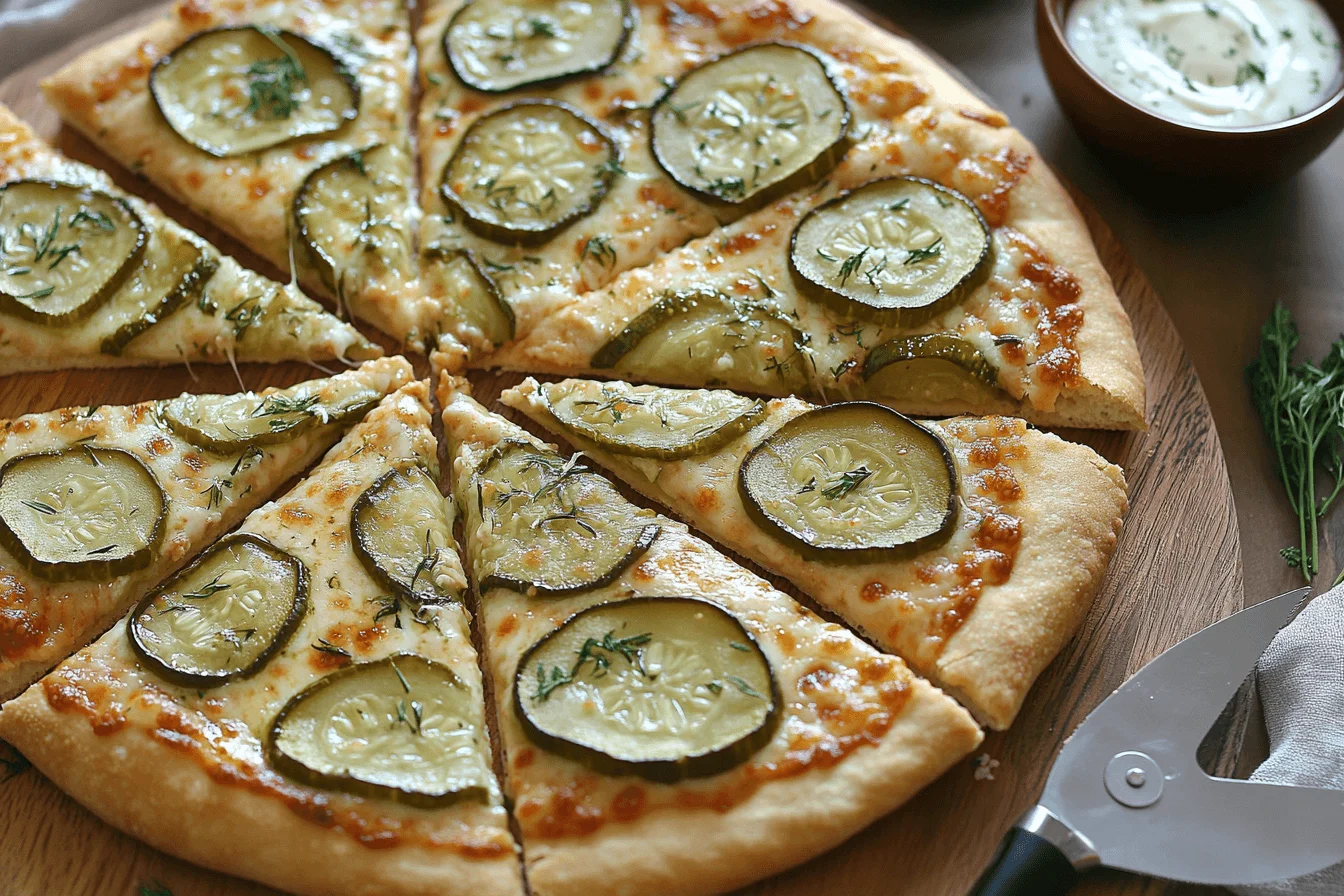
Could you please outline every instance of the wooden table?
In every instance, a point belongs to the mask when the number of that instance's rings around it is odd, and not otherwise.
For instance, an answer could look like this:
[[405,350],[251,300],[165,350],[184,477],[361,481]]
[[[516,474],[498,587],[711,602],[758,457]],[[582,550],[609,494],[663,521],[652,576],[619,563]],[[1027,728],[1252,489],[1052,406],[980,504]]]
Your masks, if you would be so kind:
[[[1213,411],[1232,482],[1241,537],[1247,601],[1254,602],[1301,584],[1300,574],[1288,568],[1277,552],[1296,541],[1296,525],[1276,476],[1269,448],[1244,386],[1243,369],[1257,354],[1259,330],[1277,299],[1292,310],[1302,330],[1303,355],[1319,359],[1344,325],[1344,139],[1293,180],[1262,192],[1235,198],[1223,208],[1208,211],[1186,204],[1162,204],[1137,198],[1131,185],[1122,182],[1079,140],[1053,98],[1035,47],[1033,0],[862,0],[877,13],[893,19],[968,75],[1038,147],[1046,159],[1085,193],[1162,296],[1194,362]],[[1326,525],[1318,587],[1327,588],[1344,562],[1344,513],[1335,513]]]

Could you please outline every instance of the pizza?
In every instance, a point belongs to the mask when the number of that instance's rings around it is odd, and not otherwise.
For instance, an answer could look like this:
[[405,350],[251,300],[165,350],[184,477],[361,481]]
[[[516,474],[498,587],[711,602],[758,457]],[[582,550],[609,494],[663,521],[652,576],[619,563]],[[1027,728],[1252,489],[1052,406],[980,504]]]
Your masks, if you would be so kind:
[[0,701],[10,698],[112,624],[141,594],[200,552],[330,447],[349,423],[410,379],[411,367],[402,357],[372,361],[350,372],[280,390],[229,395],[192,395],[135,405],[68,408],[0,422]]
[[841,402],[819,407],[795,398],[763,400],[723,390],[687,390],[578,379],[541,384],[529,378],[500,399],[562,437],[631,486],[718,542],[793,582],[798,588],[958,699],[981,721],[996,730],[1009,727],[1034,680],[1073,634],[1090,605],[1117,540],[1127,503],[1124,473],[1091,450],[1007,417],[965,417],[917,422],[870,402]]
[[383,400],[290,493],[250,514],[243,525],[142,598],[128,616],[0,712],[0,735],[20,749],[42,772],[108,822],[166,851],[206,866],[299,893],[523,895],[516,849],[493,774],[480,674],[461,595],[466,584],[452,535],[454,512],[437,488],[437,445],[431,432],[428,384],[413,381]]
[[425,325],[436,325],[437,314],[423,304],[413,243],[418,215],[413,196],[415,161],[409,150],[410,64],[409,12],[403,0],[181,0],[166,17],[86,53],[43,83],[46,96],[63,116],[105,152],[228,233],[281,270],[295,272],[305,285],[390,335],[418,349]]
[[[457,304],[461,363],[536,373],[617,375],[670,385],[715,386],[779,395],[875,399],[920,414],[1007,413],[1045,424],[1141,429],[1145,424],[1143,374],[1130,325],[1070,198],[1025,138],[909,42],[878,30],[837,3],[770,0],[556,4],[519,0],[433,7],[418,44],[439,87],[427,87],[419,131],[425,151],[425,247],[454,262],[449,272],[425,280]],[[550,143],[511,139],[526,129],[550,134]]]
[[672,521],[628,502],[578,455],[566,457],[470,399],[463,381],[445,375],[439,389],[454,495],[464,515],[465,549],[480,598],[479,618],[495,700],[508,791],[521,835],[528,886],[542,896],[651,892],[672,896],[729,891],[829,848],[893,809],[976,747],[982,735],[967,711],[891,656],[883,655],[840,626],[825,622]]
[[284,287],[247,269],[146,202],[117,189],[105,173],[61,156],[0,104],[0,277],[0,374],[79,367],[107,367],[231,361],[338,360],[360,361],[379,356],[382,349],[293,288]]

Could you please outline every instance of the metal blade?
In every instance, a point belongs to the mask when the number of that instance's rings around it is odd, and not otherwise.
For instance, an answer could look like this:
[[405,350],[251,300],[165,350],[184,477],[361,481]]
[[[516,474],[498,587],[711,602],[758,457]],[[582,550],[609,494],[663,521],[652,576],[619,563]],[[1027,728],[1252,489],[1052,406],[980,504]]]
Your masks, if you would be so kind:
[[1304,588],[1248,608],[1191,636],[1150,662],[1095,709],[1065,743],[1048,779],[1040,804],[1093,844],[1104,865],[1177,880],[1219,885],[1266,882],[1299,876],[1344,860],[1344,791],[1267,784],[1212,778],[1199,769],[1195,756],[1198,745],[1280,628],[1290,619],[1309,591]]

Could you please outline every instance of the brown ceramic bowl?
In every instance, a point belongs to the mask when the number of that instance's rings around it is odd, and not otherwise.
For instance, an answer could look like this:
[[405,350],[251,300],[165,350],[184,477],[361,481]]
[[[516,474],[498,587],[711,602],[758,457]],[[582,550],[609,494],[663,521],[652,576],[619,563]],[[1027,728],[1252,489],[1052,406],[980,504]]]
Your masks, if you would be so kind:
[[[1163,176],[1164,181],[1207,187],[1242,188],[1270,183],[1295,173],[1324,151],[1344,129],[1344,77],[1322,104],[1295,118],[1264,125],[1221,129],[1181,123],[1159,117],[1114,92],[1086,68],[1067,43],[1063,25],[1073,0],[1037,0],[1036,34],[1041,60],[1058,101],[1083,139],[1127,168]],[[1344,0],[1319,0],[1339,31],[1344,34]]]

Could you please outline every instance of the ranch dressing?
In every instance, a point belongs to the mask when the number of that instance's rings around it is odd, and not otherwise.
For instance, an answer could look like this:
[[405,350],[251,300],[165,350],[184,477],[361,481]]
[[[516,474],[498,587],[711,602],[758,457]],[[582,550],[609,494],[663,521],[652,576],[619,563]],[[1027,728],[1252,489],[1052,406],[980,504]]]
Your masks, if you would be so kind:
[[1065,38],[1081,62],[1117,93],[1165,118],[1206,127],[1247,127],[1285,120],[1309,111],[1331,96],[1340,76],[1340,38],[1331,20],[1315,0],[1078,0],[1069,10]]

